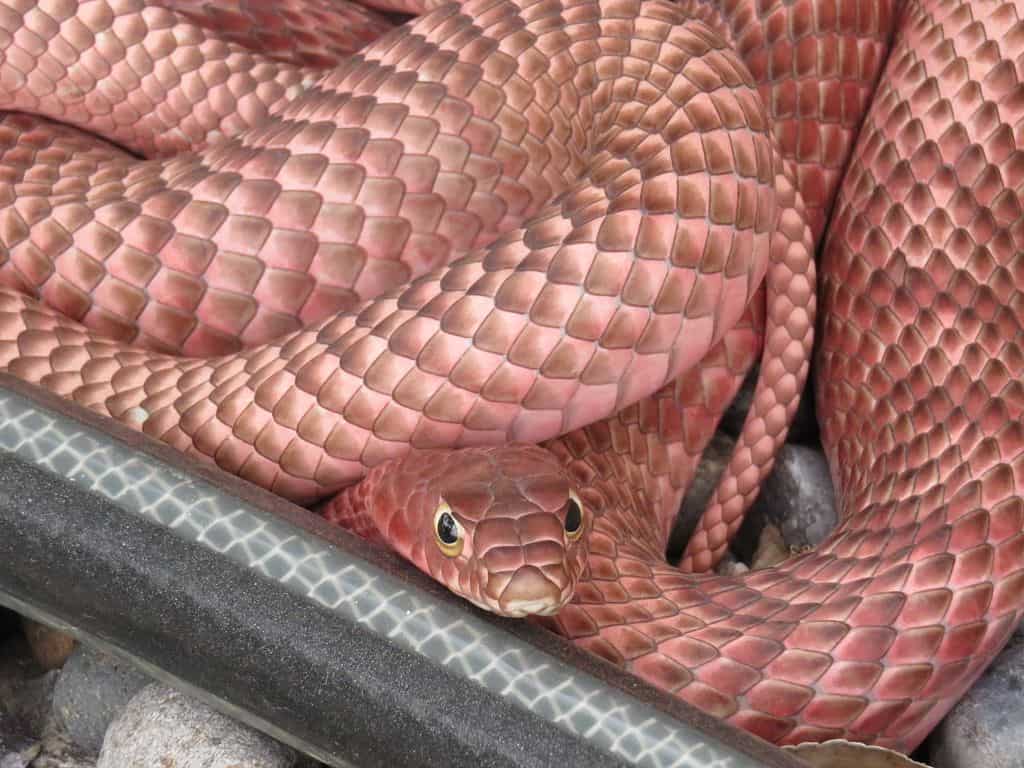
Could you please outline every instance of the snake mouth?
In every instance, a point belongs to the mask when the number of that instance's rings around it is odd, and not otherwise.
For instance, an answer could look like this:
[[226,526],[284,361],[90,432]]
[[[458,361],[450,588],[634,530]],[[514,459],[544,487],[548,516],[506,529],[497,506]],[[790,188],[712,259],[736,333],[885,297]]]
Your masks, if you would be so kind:
[[488,598],[482,600],[467,596],[466,597],[471,603],[485,611],[508,618],[524,618],[532,616],[554,616],[569,602],[572,593],[568,593],[557,601],[543,600],[533,600],[515,601],[502,604]]
[[487,609],[501,615],[518,618],[534,615],[548,616],[557,613],[570,599],[573,591],[572,581],[564,571],[549,575],[536,566],[526,565],[516,569],[512,574],[492,574],[482,592]]
[[501,611],[503,615],[516,618],[521,618],[529,616],[548,616],[555,615],[564,605],[568,601],[563,600],[555,603],[545,600],[532,600],[511,602],[504,605]]

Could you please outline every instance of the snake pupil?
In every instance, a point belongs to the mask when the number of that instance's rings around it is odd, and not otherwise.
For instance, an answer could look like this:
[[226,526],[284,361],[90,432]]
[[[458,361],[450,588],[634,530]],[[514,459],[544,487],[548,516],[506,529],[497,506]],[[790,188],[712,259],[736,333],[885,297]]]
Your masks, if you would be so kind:
[[567,511],[564,525],[566,532],[571,533],[578,531],[582,523],[582,512],[579,505],[575,499],[570,499],[567,505]]
[[454,544],[458,539],[458,525],[450,513],[446,512],[439,516],[437,523],[437,531],[440,541],[449,545]]

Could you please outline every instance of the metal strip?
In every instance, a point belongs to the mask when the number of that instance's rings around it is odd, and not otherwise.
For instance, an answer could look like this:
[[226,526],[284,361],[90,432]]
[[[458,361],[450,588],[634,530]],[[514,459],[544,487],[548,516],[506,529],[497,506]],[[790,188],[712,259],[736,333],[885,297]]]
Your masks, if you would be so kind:
[[[400,650],[413,678],[443,670],[448,681],[487,692],[488,700],[530,715],[521,737],[521,764],[531,764],[555,729],[622,763],[645,766],[799,766],[801,762],[749,735],[718,722],[547,635],[540,630],[486,615],[461,602],[411,569],[378,552],[366,557],[367,546],[300,509],[209,468],[199,468],[162,446],[28,388],[5,376],[0,382],[0,453],[10,454],[52,477],[173,535],[215,572],[245,572],[250,579],[225,591],[208,582],[209,600],[267,599],[266,588],[288,592],[290,601],[316,615],[326,614],[378,641],[375,650],[361,651],[387,655],[386,647]],[[259,701],[246,700],[243,689],[218,694],[236,708],[254,714],[257,728],[274,721],[273,712],[260,712]],[[390,732],[386,716],[374,724],[380,748],[386,752],[409,734]],[[275,630],[286,639],[304,631],[301,616],[285,618]],[[349,760],[338,745],[316,750],[321,758],[339,766]],[[340,640],[331,651],[351,665],[366,661]],[[36,508],[51,504],[39,498],[22,510],[22,523],[28,530]],[[451,763],[452,754],[420,754],[423,764]],[[187,561],[176,562],[168,552],[169,563],[188,583]],[[0,586],[18,578],[0,563]],[[181,633],[217,632],[219,627],[180,627]],[[444,681],[423,689],[444,698]],[[342,700],[347,690],[330,690],[328,699]],[[78,525],[71,534],[85,537],[89,525]],[[473,716],[486,722],[493,713],[478,710]],[[306,735],[301,746],[308,749],[317,737]],[[117,645],[131,650],[131,637]],[[83,562],[79,579],[89,578]],[[413,705],[397,701],[398,711]],[[427,721],[439,712],[423,711]],[[185,680],[203,689],[202,680]],[[8,480],[5,492],[16,498]],[[76,617],[62,616],[72,625]]]

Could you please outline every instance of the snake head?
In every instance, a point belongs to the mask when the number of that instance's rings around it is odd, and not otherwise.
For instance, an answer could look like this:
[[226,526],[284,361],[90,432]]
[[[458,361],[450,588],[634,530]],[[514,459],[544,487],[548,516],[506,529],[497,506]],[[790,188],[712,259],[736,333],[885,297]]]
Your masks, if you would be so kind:
[[569,477],[555,456],[541,447],[515,444],[500,447],[415,452],[379,473],[370,504],[382,537],[415,565],[459,595],[486,610],[505,616],[551,615],[559,611],[572,597],[587,556],[587,533],[593,522]]

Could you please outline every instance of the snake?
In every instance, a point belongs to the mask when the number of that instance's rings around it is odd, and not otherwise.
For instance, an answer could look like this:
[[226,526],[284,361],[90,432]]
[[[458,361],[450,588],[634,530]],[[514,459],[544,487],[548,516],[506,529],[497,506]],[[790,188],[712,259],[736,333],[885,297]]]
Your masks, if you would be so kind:
[[[341,0],[2,0],[0,17],[0,368],[304,505],[397,552],[481,609],[534,620],[701,709],[778,744],[843,738],[912,751],[1005,645],[1024,611],[1024,543],[1021,306],[1018,124],[1024,104],[1016,63],[1024,46],[1019,3],[990,0],[484,0],[350,4]],[[817,549],[736,577],[713,573],[783,443],[813,358],[817,414],[841,513],[838,529]],[[734,453],[679,564],[665,562],[665,543],[676,511],[723,411],[755,364],[758,383]]]

